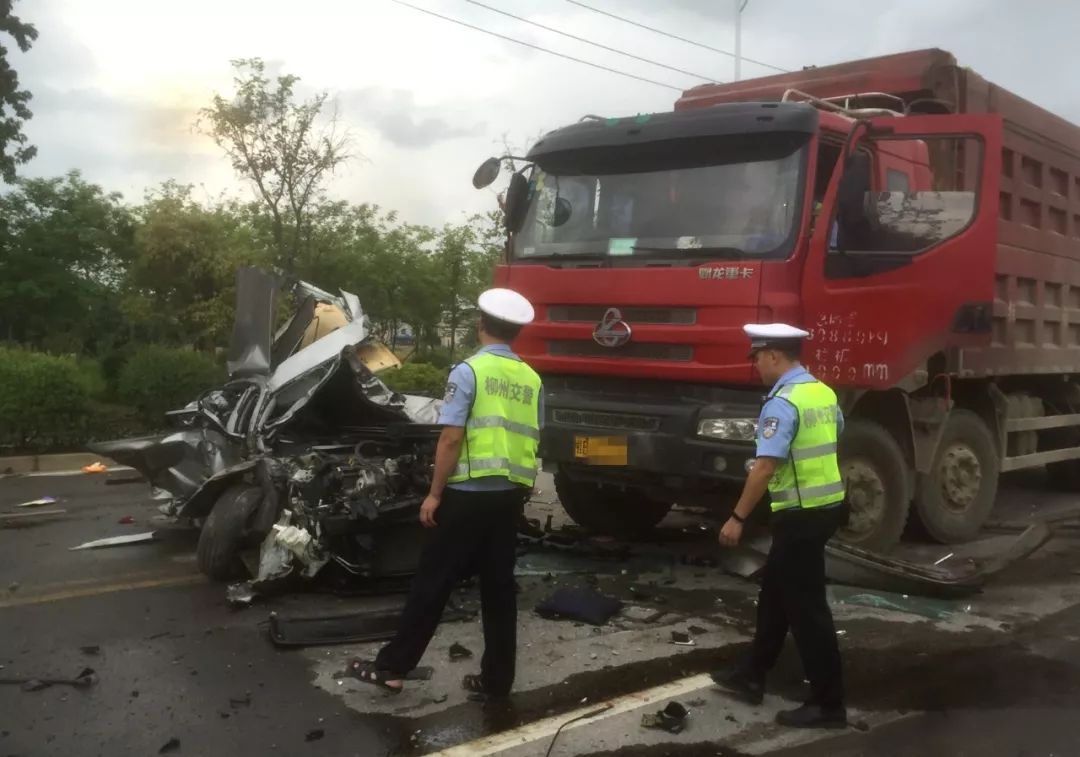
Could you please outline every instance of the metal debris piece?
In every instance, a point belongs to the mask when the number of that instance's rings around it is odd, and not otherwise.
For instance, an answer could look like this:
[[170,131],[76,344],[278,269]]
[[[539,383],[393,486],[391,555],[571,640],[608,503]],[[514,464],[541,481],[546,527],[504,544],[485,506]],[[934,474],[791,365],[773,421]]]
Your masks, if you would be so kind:
[[161,754],[171,753],[180,749],[181,743],[178,738],[173,737],[168,741],[159,749],[158,753]]
[[[365,643],[387,640],[394,636],[400,616],[400,609],[392,609],[327,616],[283,616],[272,612],[269,619],[269,632],[272,643],[279,647],[317,646],[348,643]],[[445,623],[466,620],[475,617],[475,613],[447,608],[443,613],[440,622]]]
[[256,595],[254,590],[250,581],[244,581],[246,582],[230,584],[227,589],[226,596],[227,601],[230,606],[235,608],[248,607],[254,600]]
[[459,643],[455,642],[449,647],[449,658],[453,661],[467,659],[473,657],[473,652]]
[[98,679],[95,671],[91,668],[84,668],[74,679],[34,678],[0,678],[0,685],[20,685],[24,691],[32,692],[45,689],[55,685],[63,685],[81,689],[88,688],[96,683]]
[[118,520],[118,524],[123,525],[131,525],[135,523],[135,519],[133,516],[127,515],[122,517]]
[[708,629],[700,626],[694,625],[690,625],[688,628],[689,633],[693,634],[695,636],[699,636],[708,633]]
[[684,728],[689,712],[685,706],[676,701],[672,701],[663,709],[654,713],[642,715],[641,725],[646,728],[663,730],[673,734],[679,734]]
[[934,565],[937,566],[954,556],[954,553],[951,552],[934,562]]
[[312,742],[320,740],[324,737],[325,733],[324,729],[312,729],[306,733],[305,738],[305,742]]
[[673,630],[671,633],[671,640],[673,644],[681,646],[691,646],[695,645],[695,641],[687,633]]
[[156,531],[142,533],[122,536],[110,537],[84,543],[75,547],[71,547],[69,551],[104,548],[151,542],[156,540]]
[[24,508],[35,507],[50,504],[54,504],[58,501],[57,498],[49,496],[45,496],[40,498],[16,504],[14,507],[19,508]]

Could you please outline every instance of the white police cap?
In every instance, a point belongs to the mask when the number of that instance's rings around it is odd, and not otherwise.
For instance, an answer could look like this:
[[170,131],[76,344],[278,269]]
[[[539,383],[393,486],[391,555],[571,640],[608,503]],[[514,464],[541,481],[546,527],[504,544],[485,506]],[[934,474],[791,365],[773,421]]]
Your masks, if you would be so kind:
[[505,322],[517,325],[525,325],[531,323],[535,316],[534,308],[526,298],[515,291],[504,288],[493,288],[483,292],[478,299],[478,305],[481,311],[492,317]]
[[809,336],[809,332],[787,324],[778,323],[770,324],[750,324],[744,325],[743,330],[751,341],[751,355],[755,352],[771,346],[778,346],[788,343],[797,342]]

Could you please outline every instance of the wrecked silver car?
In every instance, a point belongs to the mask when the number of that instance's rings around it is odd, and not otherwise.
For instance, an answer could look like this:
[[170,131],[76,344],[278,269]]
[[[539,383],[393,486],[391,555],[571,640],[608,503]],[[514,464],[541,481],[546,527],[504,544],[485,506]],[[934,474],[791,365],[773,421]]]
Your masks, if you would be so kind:
[[291,291],[299,305],[291,318],[275,332],[274,323],[280,294],[277,278],[256,269],[242,269],[237,276],[237,315],[227,365],[229,378],[225,385],[206,392],[182,409],[167,414],[171,429],[163,434],[93,444],[94,452],[135,468],[151,483],[163,514],[176,521],[201,527],[197,551],[199,570],[218,581],[234,578],[241,572],[241,551],[260,545],[257,581],[268,581],[290,575],[313,576],[331,562],[350,575],[374,577],[412,573],[418,553],[417,520],[419,507],[429,485],[437,436],[438,400],[395,393],[375,373],[401,364],[387,348],[370,337],[358,298],[344,291],[338,297],[301,281]]

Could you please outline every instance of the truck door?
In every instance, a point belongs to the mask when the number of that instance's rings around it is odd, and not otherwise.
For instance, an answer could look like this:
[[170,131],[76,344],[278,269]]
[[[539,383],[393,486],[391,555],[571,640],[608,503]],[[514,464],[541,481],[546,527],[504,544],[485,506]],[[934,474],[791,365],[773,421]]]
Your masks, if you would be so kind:
[[813,237],[804,272],[802,295],[804,324],[811,333],[804,356],[806,364],[820,379],[842,386],[878,388],[893,386],[923,367],[929,357],[948,348],[989,344],[990,336],[997,237],[998,187],[1002,133],[1001,118],[987,115],[928,115],[876,118],[856,124],[838,171],[833,175]]

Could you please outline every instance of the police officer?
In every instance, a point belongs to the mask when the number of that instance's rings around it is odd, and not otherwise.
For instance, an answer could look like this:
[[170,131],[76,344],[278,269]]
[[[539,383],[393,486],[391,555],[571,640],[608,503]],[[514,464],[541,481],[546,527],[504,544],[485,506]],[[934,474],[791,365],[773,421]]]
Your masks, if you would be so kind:
[[734,546],[739,542],[745,521],[767,489],[770,495],[772,540],[759,595],[756,632],[748,659],[732,670],[713,674],[715,682],[753,705],[762,702],[766,675],[778,659],[788,631],[792,632],[812,693],[804,706],[777,714],[779,724],[801,728],[846,726],[840,655],[825,586],[825,544],[847,520],[844,486],[837,462],[837,441],[844,424],[834,391],[813,377],[799,362],[801,343],[809,333],[785,324],[745,325],[744,330],[751,340],[751,358],[764,383],[773,385],[759,416],[756,458],[738,502],[720,534],[721,545]]
[[479,296],[481,350],[451,371],[439,421],[443,426],[437,449],[431,488],[420,509],[420,522],[433,532],[425,548],[393,641],[382,648],[374,662],[353,661],[354,676],[397,693],[402,689],[405,675],[417,666],[436,629],[455,584],[475,571],[479,573],[485,646],[480,675],[465,675],[462,686],[478,699],[507,697],[515,677],[517,608],[514,575],[517,526],[537,473],[537,452],[543,413],[541,380],[510,348],[521,327],[533,321],[534,309],[524,297],[509,289],[491,289]]

